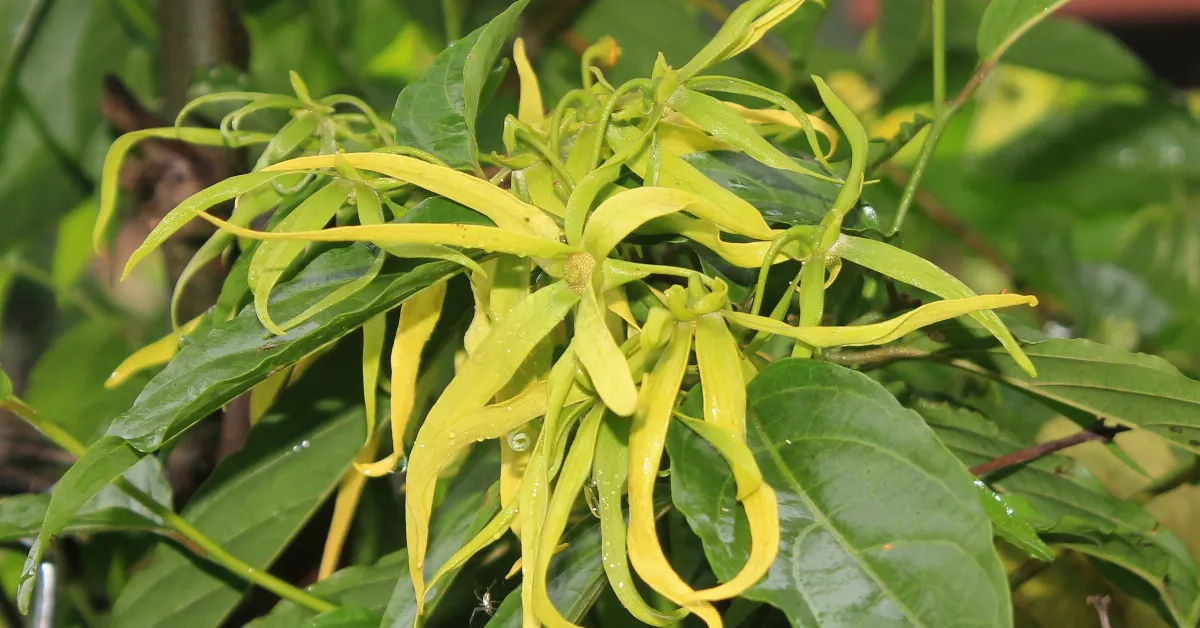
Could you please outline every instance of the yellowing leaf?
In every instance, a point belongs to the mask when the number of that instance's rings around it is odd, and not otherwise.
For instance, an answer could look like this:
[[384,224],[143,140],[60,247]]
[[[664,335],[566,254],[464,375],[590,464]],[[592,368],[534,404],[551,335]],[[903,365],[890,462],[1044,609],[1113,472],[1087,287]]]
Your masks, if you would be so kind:
[[476,225],[419,223],[411,224],[390,223],[381,225],[337,227],[315,231],[305,231],[288,233],[258,231],[242,228],[202,212],[201,217],[222,229],[250,239],[310,242],[377,242],[385,244],[432,244],[473,248],[537,258],[561,257],[576,252],[574,248],[556,241],[499,228]]
[[520,94],[518,114],[519,120],[535,128],[543,128],[545,124],[544,107],[537,77],[526,55],[524,39],[517,37],[513,45],[513,57],[520,80]]
[[460,369],[430,410],[419,432],[410,460],[406,509],[406,522],[410,567],[419,608],[423,606],[424,587],[423,572],[429,521],[437,476],[445,462],[458,450],[477,439],[499,437],[539,416],[546,410],[545,384],[533,386],[517,397],[488,408],[483,407],[504,386],[543,337],[550,333],[574,306],[579,298],[565,282],[558,282],[534,293],[511,311],[506,319],[497,324]]
[[590,282],[583,287],[582,299],[575,318],[575,334],[573,340],[578,358],[585,367],[597,393],[609,409],[621,416],[630,416],[636,408],[638,392],[626,363],[625,357],[604,322],[604,316],[595,287]]
[[722,313],[730,322],[748,328],[793,338],[811,347],[818,348],[841,346],[855,346],[884,344],[898,339],[911,332],[931,324],[973,312],[1022,305],[1037,306],[1036,297],[1013,294],[1000,294],[939,301],[922,306],[890,320],[868,325],[840,327],[796,327],[764,317],[729,311]]
[[[538,542],[532,574],[533,613],[537,619],[551,628],[577,628],[558,612],[548,595],[546,583],[549,564],[564,530],[577,497],[587,479],[595,455],[598,432],[605,413],[605,407],[597,403],[583,419],[562,468],[547,507]],[[530,614],[528,608],[524,612]]]
[[170,361],[178,351],[181,339],[193,332],[204,318],[201,314],[166,336],[144,347],[128,357],[116,368],[105,383],[105,388],[116,388],[126,381],[134,374],[147,368],[164,364]]
[[415,400],[418,375],[421,355],[439,320],[446,291],[446,282],[440,282],[412,296],[401,305],[400,317],[390,356],[391,382],[390,410],[393,452],[382,460],[368,464],[355,463],[358,471],[367,476],[382,476],[394,471],[404,455],[404,441]]
[[722,212],[707,200],[689,191],[664,187],[640,187],[619,192],[603,202],[589,217],[583,232],[582,246],[598,260],[602,260],[627,236],[646,222],[678,212],[687,212],[709,221],[722,217]]
[[241,131],[224,134],[220,130],[183,127],[145,129],[125,134],[115,140],[108,150],[101,174],[100,207],[93,233],[93,246],[97,251],[101,248],[106,229],[116,209],[120,169],[128,152],[141,140],[153,138],[179,140],[189,143],[234,148],[270,142],[271,134]]
[[666,558],[656,532],[653,495],[667,430],[690,354],[693,323],[677,323],[671,339],[654,369],[643,378],[638,412],[634,416],[629,445],[629,489],[630,529],[628,537],[629,556],[634,568],[644,581],[661,594],[699,616],[711,628],[722,625],[720,616],[708,602],[684,602],[695,598],[696,593],[675,571]]
[[602,550],[601,560],[613,592],[630,614],[643,623],[660,627],[671,625],[686,616],[687,610],[681,609],[667,613],[651,607],[638,592],[628,565],[626,543],[626,524],[622,505],[626,481],[629,471],[627,442],[629,431],[629,423],[623,420],[615,421],[603,421],[596,447],[594,471],[601,522]]
[[270,166],[266,171],[293,171],[335,167],[335,158],[343,159],[353,167],[382,174],[408,182],[482,213],[503,229],[534,234],[543,238],[557,240],[562,232],[553,221],[536,207],[523,202],[508,192],[484,180],[468,174],[408,156],[373,152],[323,156],[301,157]]
[[362,376],[366,421],[367,442],[373,439],[375,429],[378,383],[381,356],[386,330],[386,313],[375,316],[363,324]]
[[[304,240],[288,239],[290,240],[264,242],[254,253],[250,263],[247,278],[252,293],[256,313],[263,326],[275,335],[281,335],[285,332],[271,319],[268,304],[270,294],[292,262],[300,256],[307,245]],[[347,200],[351,187],[342,181],[335,180],[316,191],[279,222],[276,228],[277,232],[302,232],[321,228],[328,223]]]

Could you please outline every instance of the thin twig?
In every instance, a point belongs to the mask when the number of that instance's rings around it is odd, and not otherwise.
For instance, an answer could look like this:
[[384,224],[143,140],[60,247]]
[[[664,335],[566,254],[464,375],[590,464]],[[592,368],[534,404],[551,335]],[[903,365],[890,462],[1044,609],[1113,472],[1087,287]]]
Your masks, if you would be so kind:
[[1041,458],[1066,448],[1087,442],[1098,440],[1108,442],[1118,433],[1130,429],[1122,426],[1109,427],[1104,425],[1102,420],[1087,428],[1066,437],[1043,443],[1007,454],[975,466],[970,469],[972,473],[978,476],[983,476],[1010,467],[1027,463]]
[[1192,461],[1180,467],[1170,474],[1156,480],[1149,485],[1130,496],[1127,501],[1139,504],[1144,504],[1156,497],[1169,492],[1183,485],[1188,484],[1200,478],[1200,457],[1194,457]]
[[1109,596],[1089,596],[1086,601],[1095,608],[1098,614],[1100,622],[1102,628],[1111,628],[1111,621],[1109,615],[1108,609],[1111,599]]
[[[226,550],[172,510],[120,476],[112,484],[156,515],[166,524],[186,540],[184,545],[194,551],[196,547],[201,550],[198,554],[219,564],[235,575],[272,592],[284,599],[288,599],[319,613],[335,610],[336,606],[243,561]],[[28,422],[62,448],[77,457],[81,457],[87,449],[84,445],[56,424],[39,415],[35,410],[16,398],[11,398],[3,402],[3,408],[7,409]]]

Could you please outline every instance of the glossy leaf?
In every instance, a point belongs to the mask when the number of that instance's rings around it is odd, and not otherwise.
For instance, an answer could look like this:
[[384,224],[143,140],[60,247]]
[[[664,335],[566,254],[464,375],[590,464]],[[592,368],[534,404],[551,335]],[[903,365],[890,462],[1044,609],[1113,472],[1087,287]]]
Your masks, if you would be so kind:
[[[1036,514],[1032,520],[1047,540],[1113,563],[1147,583],[1160,597],[1168,615],[1181,625],[1191,625],[1197,621],[1197,603],[1200,599],[1200,570],[1176,537],[1139,506],[1116,498],[1082,465],[1062,455],[1050,455],[1006,471],[995,479],[994,486],[1005,497],[1012,495],[1024,499]],[[914,406],[949,449],[967,465],[976,465],[1031,445],[970,410],[922,400]]]
[[[770,364],[749,384],[749,441],[766,479],[778,494],[783,532],[779,556],[765,579],[743,595],[779,607],[795,625],[836,622],[847,625],[917,624],[928,625],[964,624],[1008,627],[1012,622],[1007,580],[992,545],[990,525],[966,470],[941,444],[915,413],[902,408],[886,390],[862,375],[828,363],[791,358]],[[731,472],[715,451],[688,429],[672,429],[667,441],[672,461],[672,498],[702,542],[717,577],[730,577],[745,560],[750,548],[745,519],[735,505]]]
[[398,96],[392,116],[399,144],[420,148],[440,158],[453,168],[478,170],[478,147],[475,129],[485,83],[502,47],[515,27],[517,18],[529,0],[519,0],[486,25],[452,43],[418,79],[405,87]]
[[683,157],[691,166],[756,208],[767,221],[792,225],[805,224],[818,225],[836,197],[838,189],[836,184],[766,166],[743,154],[732,152],[714,152],[710,153],[692,153]]
[[[334,488],[365,438],[363,410],[339,399],[322,398],[299,387],[298,394],[287,398],[255,425],[242,449],[226,458],[182,512],[185,519],[229,552],[257,568],[266,568]],[[113,605],[112,624],[132,627],[206,627],[218,624],[232,611],[247,588],[245,583],[216,569],[197,569],[191,552],[171,544],[160,544],[144,567],[131,578]],[[172,595],[162,595],[165,586]]]
[[1084,414],[1086,422],[1093,417],[1152,432],[1192,451],[1200,452],[1200,383],[1183,375],[1173,366],[1159,357],[1131,352],[1083,339],[1053,339],[1026,345],[1026,352],[1038,371],[1038,377],[1032,379],[1011,361],[992,352],[971,352],[968,357],[988,367],[987,373],[1002,382],[1053,406]]
[[1012,496],[1001,496],[980,480],[976,480],[975,484],[979,491],[979,499],[993,524],[996,534],[1031,557],[1047,562],[1054,560],[1053,552],[1039,537],[1030,518],[1035,515],[1023,498]]
[[135,374],[149,368],[166,364],[178,352],[179,346],[183,339],[196,329],[204,319],[204,315],[200,315],[162,338],[143,347],[128,357],[115,368],[104,384],[105,388],[115,388],[124,384]]
[[[268,339],[253,310],[243,310],[233,321],[214,327],[208,334],[183,347],[173,361],[148,384],[131,408],[113,423],[109,433],[123,436],[143,451],[152,451],[266,377],[275,370],[292,363],[328,343],[347,334],[378,313],[389,310],[414,293],[456,272],[457,266],[443,262],[420,265],[406,272],[380,274],[370,285],[281,336]],[[299,312],[349,279],[361,274],[375,259],[364,245],[330,251],[313,260],[295,279],[279,287],[270,306],[284,318]]]

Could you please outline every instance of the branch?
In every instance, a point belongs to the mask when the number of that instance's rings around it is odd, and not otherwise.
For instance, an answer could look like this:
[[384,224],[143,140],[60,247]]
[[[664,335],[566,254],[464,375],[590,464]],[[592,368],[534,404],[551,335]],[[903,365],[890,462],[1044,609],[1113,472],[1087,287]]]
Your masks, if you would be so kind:
[[1130,428],[1120,426],[1109,427],[1104,425],[1103,421],[1098,421],[1087,428],[1069,436],[1033,446],[1028,448],[1016,451],[975,466],[969,470],[977,476],[983,476],[1010,467],[1027,463],[1041,458],[1069,447],[1091,441],[1098,441],[1110,442],[1115,435]]
[[[219,564],[236,576],[285,598],[320,613],[336,610],[336,606],[243,561],[227,551],[175,512],[120,476],[114,483],[116,487],[159,517],[185,540],[183,544],[192,551],[200,549],[199,555]],[[0,402],[0,408],[9,410],[32,425],[55,443],[78,458],[84,454],[86,447],[55,423],[44,418],[23,402],[14,397]]]
[[1145,504],[1155,497],[1169,492],[1181,486],[1192,482],[1200,478],[1200,458],[1194,458],[1191,462],[1177,469],[1169,475],[1158,479],[1129,497],[1127,501],[1138,504]]
[[846,366],[870,364],[907,359],[916,359],[928,357],[932,355],[929,351],[908,347],[890,346],[854,352],[829,353],[824,356],[827,361]]

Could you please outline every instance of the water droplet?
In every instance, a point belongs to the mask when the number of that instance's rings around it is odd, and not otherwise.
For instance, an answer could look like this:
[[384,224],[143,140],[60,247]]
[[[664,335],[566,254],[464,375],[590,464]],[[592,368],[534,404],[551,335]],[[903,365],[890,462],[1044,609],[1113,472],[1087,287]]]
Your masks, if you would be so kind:
[[401,462],[398,471],[401,473],[407,473],[408,461],[406,457],[401,459]]
[[793,444],[792,443],[791,439],[785,439],[785,444],[789,445]]
[[292,447],[293,454],[294,453],[298,453],[301,451],[301,447],[298,445]]
[[310,441],[306,439],[302,441],[301,446],[303,448],[309,448],[311,445]]
[[451,431],[447,434],[449,445],[454,446],[456,441],[456,432]]
[[526,451],[530,445],[530,437],[525,433],[518,431],[510,432],[507,438],[507,444],[513,451],[520,452]]
[[618,588],[624,588],[625,584],[624,582],[618,582],[617,585]]

